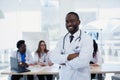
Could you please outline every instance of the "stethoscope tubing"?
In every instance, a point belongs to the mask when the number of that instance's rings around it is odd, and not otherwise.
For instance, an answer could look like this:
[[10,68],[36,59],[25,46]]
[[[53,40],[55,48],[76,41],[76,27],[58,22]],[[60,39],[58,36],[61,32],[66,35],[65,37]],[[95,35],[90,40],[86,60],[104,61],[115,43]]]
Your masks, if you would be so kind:
[[[65,46],[65,39],[66,37],[69,33],[66,34],[66,35],[64,36],[64,38],[63,38],[63,50],[64,50],[64,46]],[[81,30],[80,31],[79,37],[75,39],[76,42],[78,40],[80,42],[81,39]],[[79,39],[79,40],[78,39]]]

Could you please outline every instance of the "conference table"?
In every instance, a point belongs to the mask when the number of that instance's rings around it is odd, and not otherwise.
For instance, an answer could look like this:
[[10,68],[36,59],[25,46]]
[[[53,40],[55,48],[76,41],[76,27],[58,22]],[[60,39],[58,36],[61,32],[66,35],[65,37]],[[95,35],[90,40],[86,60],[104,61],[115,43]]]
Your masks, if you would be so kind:
[[[42,67],[38,65],[32,66],[31,66],[27,69],[32,70],[30,72],[18,73],[11,71],[10,68],[8,68],[2,71],[1,74],[8,75],[49,75],[50,74],[55,75],[53,76],[57,78],[57,80],[59,79],[59,72],[60,68],[58,64],[54,64],[53,66],[48,66]],[[103,64],[100,66],[90,66],[91,74],[98,74],[113,73],[120,73],[120,64],[114,64],[111,63],[107,64]]]
[[91,66],[91,73],[97,73],[95,74],[100,73],[120,73],[120,64],[116,63],[105,63],[100,66]]
[[26,68],[30,70],[30,72],[26,72],[18,73],[14,71],[11,71],[10,67],[1,72],[1,74],[5,74],[16,75],[34,75],[32,74],[37,75],[37,74],[41,75],[45,75],[43,74],[47,75],[51,74],[55,75],[59,74],[59,65],[56,64],[52,66],[43,66],[43,67],[39,65],[30,66],[29,68]]
[[43,67],[39,65],[34,65],[33,67],[33,65],[28,67],[27,69],[28,69],[31,71],[29,72],[18,73],[14,71],[11,71],[10,67],[7,68],[1,71],[1,74],[4,75],[24,75],[23,79],[24,77],[24,80],[28,80],[27,79],[26,75],[53,75],[54,80],[56,77],[57,79],[58,80],[59,78],[59,65],[57,64],[52,65],[54,66],[43,66]]
[[91,74],[97,74],[97,80],[104,80],[105,78],[105,74],[107,73],[111,73],[120,74],[120,64],[110,63],[105,64],[107,63],[103,64],[100,66],[91,66]]

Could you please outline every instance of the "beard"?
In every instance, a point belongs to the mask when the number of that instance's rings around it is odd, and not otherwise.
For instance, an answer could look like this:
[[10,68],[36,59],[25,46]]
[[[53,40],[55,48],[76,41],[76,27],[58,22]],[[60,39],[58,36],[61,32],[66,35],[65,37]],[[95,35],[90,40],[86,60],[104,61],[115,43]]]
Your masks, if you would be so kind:
[[70,27],[66,26],[66,27],[69,33],[70,32],[72,34],[74,34],[79,28],[80,27],[76,26],[71,27],[73,26]]
[[70,32],[74,31],[74,28],[72,27],[67,27],[67,30]]

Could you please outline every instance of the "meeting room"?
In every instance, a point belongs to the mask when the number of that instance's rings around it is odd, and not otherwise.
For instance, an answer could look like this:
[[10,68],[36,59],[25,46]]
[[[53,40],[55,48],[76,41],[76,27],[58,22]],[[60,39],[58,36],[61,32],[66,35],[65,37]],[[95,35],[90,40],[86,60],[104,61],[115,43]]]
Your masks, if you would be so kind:
[[0,80],[120,80],[120,0],[0,0],[0,37],[1,35],[0,44]]

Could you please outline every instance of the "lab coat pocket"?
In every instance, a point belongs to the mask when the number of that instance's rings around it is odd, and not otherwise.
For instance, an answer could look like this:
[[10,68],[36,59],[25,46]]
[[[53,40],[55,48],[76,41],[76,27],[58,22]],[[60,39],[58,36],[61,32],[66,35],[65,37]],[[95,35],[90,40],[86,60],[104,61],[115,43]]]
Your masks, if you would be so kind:
[[81,42],[76,42],[76,44],[74,46],[73,51],[76,53],[80,53],[82,43],[81,45]]
[[[71,79],[74,72],[75,71],[71,69],[66,66],[62,66],[60,72],[60,80],[73,80]],[[75,79],[74,78],[74,80],[75,80]]]

